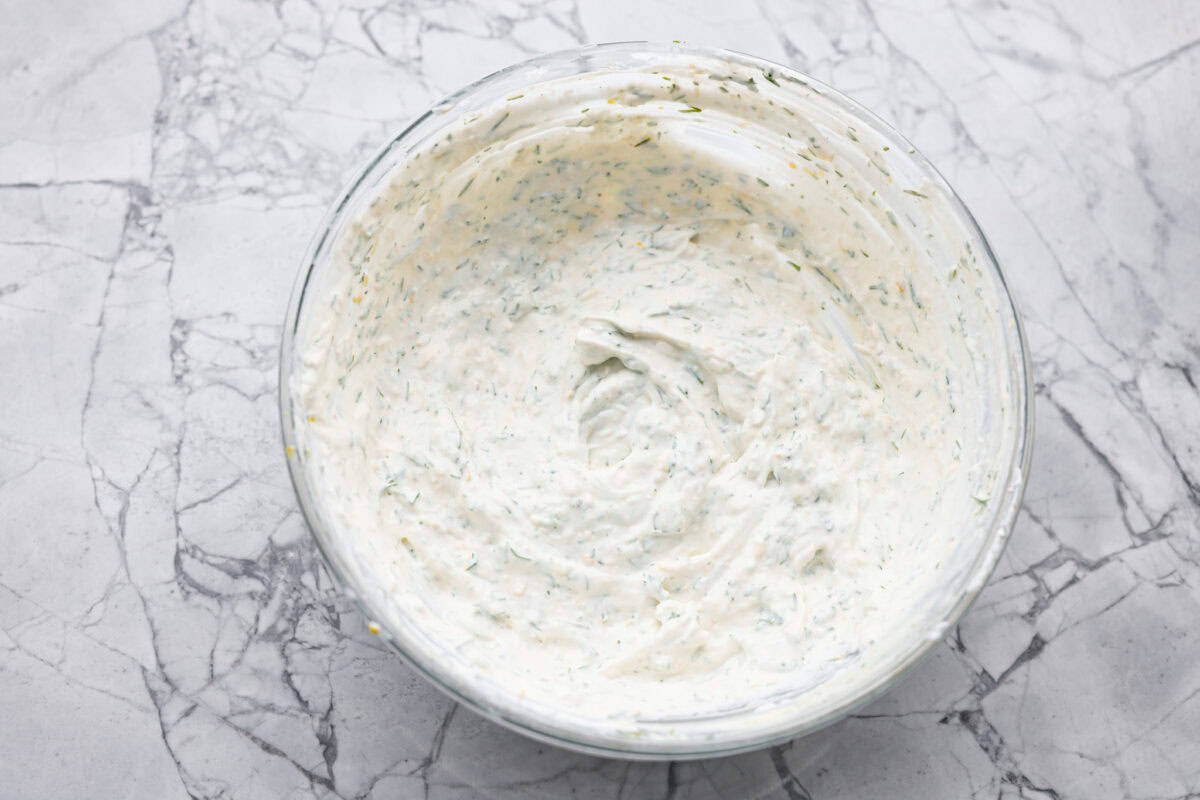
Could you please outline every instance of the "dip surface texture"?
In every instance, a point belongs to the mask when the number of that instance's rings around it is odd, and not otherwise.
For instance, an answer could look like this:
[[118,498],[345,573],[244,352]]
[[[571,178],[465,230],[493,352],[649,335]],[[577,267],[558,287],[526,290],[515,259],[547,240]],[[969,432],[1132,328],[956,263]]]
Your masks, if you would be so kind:
[[944,608],[983,539],[978,521],[1007,465],[1009,404],[993,293],[961,231],[946,226],[944,202],[928,186],[899,184],[883,146],[819,103],[807,111],[797,99],[808,90],[783,76],[683,61],[641,72],[603,73],[543,84],[449,125],[444,136],[418,144],[341,235],[304,309],[294,385],[298,436],[322,517],[344,544],[362,578],[386,594],[392,614],[456,668],[528,701],[596,718],[657,717],[743,707],[774,695],[821,690],[835,675],[931,633],[930,607]]

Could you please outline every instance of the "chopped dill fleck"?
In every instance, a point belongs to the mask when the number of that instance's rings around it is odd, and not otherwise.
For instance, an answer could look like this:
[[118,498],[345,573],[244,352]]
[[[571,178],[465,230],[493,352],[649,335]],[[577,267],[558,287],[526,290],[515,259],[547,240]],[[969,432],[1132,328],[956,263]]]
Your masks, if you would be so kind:
[[680,113],[697,113],[702,111],[702,109],[698,107],[693,105],[689,105],[687,109],[680,109]]
[[647,136],[641,140],[634,144],[634,147],[639,147],[643,145],[652,141],[652,137]]
[[505,112],[491,127],[488,132],[489,134],[495,131],[499,127],[507,120],[510,115],[510,112]]
[[923,198],[927,198],[927,195],[915,190],[909,189],[905,189],[904,192],[917,197]]

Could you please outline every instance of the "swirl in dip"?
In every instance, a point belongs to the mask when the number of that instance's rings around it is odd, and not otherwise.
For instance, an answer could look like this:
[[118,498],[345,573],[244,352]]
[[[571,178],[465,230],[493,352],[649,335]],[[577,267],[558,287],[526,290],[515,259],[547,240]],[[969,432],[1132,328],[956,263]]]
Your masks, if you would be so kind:
[[714,59],[680,57],[640,69],[600,72],[544,83],[448,124],[440,136],[417,143],[340,235],[303,308],[293,386],[298,440],[318,509],[362,581],[386,599],[388,622],[452,669],[529,703],[595,719],[632,720],[709,713],[836,688],[838,676],[932,632],[928,609],[954,590],[983,542],[979,521],[1013,446],[995,286],[985,275],[938,187],[907,184],[891,170],[891,148],[796,78]]

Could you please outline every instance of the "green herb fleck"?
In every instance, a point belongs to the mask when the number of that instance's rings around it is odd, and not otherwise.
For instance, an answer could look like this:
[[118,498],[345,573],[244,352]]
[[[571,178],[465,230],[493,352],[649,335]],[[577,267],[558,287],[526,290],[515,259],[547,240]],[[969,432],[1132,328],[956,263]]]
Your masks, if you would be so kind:
[[495,131],[509,118],[510,114],[509,112],[505,112],[491,127],[488,132],[489,134]]

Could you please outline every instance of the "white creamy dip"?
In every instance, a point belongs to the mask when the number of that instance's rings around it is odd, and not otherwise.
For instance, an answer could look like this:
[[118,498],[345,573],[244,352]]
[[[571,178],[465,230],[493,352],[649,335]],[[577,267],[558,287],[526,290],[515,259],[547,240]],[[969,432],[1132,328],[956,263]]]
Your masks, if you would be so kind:
[[841,670],[928,632],[928,611],[980,547],[979,519],[1011,453],[1011,413],[994,292],[961,233],[945,222],[945,201],[937,187],[904,184],[890,172],[888,148],[795,79],[716,61],[684,60],[639,71],[596,74],[541,84],[446,126],[444,136],[418,144],[339,237],[332,258],[305,300],[294,383],[298,439],[320,516],[352,555],[361,579],[382,590],[396,619],[458,670],[529,701],[596,718],[659,717],[730,708],[789,691],[814,690]]

